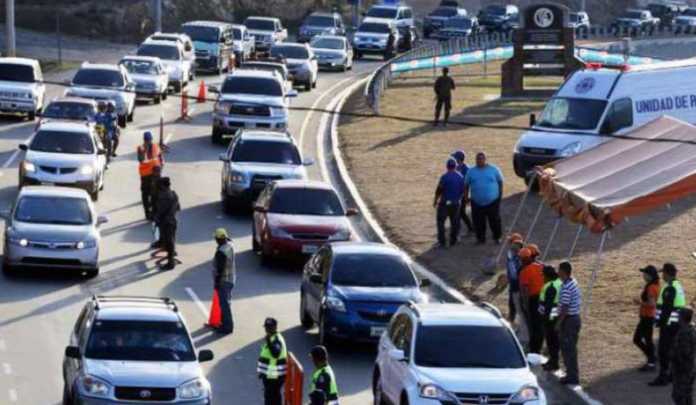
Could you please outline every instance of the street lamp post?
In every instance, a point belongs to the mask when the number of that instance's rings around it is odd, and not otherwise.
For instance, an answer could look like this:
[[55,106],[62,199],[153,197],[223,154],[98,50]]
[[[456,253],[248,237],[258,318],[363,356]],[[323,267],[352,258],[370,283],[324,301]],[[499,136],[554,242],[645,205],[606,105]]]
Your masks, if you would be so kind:
[[6,50],[7,56],[16,56],[16,49],[15,26],[15,0],[5,0],[6,8]]

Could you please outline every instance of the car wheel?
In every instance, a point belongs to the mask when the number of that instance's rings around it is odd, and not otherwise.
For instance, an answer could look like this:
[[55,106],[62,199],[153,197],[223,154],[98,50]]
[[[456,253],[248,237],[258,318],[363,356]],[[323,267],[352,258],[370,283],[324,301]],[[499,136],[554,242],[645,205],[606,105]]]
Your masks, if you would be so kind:
[[156,104],[160,104],[161,100],[161,97],[162,96],[158,95],[154,97],[153,102]]
[[213,127],[212,136],[211,135],[211,140],[213,144],[221,144],[222,142],[222,137],[223,135],[221,130],[217,127]]
[[85,277],[89,279],[95,278],[99,273],[99,269],[97,266],[96,268],[88,269],[85,273]]
[[257,252],[259,252],[261,247],[260,246],[256,239],[257,234],[256,231],[256,227],[253,223],[252,225],[252,251],[256,253]]
[[305,92],[306,91],[311,91],[312,88],[312,84],[311,80],[307,82],[304,85]]
[[98,187],[97,186],[97,190],[90,193],[91,200],[95,202],[98,201],[99,193]]
[[168,90],[166,90],[162,93],[161,98],[163,100],[167,100],[168,94]]
[[388,405],[384,398],[381,377],[378,369],[375,369],[373,377],[373,405]]
[[178,83],[176,83],[172,85],[173,89],[173,93],[178,93],[180,92],[182,88],[182,84]]
[[306,299],[304,294],[301,290],[300,312],[300,316],[301,324],[303,328],[308,329],[312,327],[314,323],[308,312],[306,308]]
[[317,86],[317,80],[315,79],[312,83],[312,88],[316,88]]
[[27,117],[29,121],[34,121],[36,117],[36,112],[34,111],[27,113]]
[[402,393],[400,403],[400,405],[409,405],[409,401],[407,396],[406,393]]

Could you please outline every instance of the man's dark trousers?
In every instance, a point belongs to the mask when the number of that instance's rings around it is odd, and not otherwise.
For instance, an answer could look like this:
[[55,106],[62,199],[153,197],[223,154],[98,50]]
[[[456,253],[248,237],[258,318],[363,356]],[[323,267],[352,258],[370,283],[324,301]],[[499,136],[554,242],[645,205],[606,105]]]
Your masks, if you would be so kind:
[[167,253],[168,264],[174,265],[175,261],[176,241],[176,231],[177,227],[176,223],[164,223],[158,225],[160,230],[160,238],[162,242],[163,246]]
[[450,114],[451,108],[451,96],[438,96],[436,103],[436,112],[435,117],[438,122],[443,107],[444,105],[444,122],[448,122]]
[[152,183],[152,177],[154,177],[150,175],[148,176],[141,176],[141,198],[146,218],[148,220],[152,219],[153,213],[153,206]]
[[634,333],[633,340],[634,344],[643,352],[646,357],[648,363],[655,364],[655,348],[653,342],[653,332],[655,320],[651,317],[641,317]]
[[233,315],[231,309],[231,294],[234,284],[227,282],[222,282],[217,288],[221,312],[221,331],[228,333],[232,333],[234,326],[234,320]]
[[560,339],[561,352],[566,369],[566,378],[572,383],[578,383],[579,379],[578,360],[577,347],[581,325],[580,315],[572,315],[565,318],[561,324]]
[[538,313],[539,301],[539,296],[528,297],[528,303],[529,313],[527,317],[529,336],[530,336],[529,347],[530,352],[535,353],[541,353],[544,339],[543,320],[542,315]]
[[672,346],[677,333],[679,329],[679,325],[676,323],[671,323],[660,328],[658,347],[659,367],[660,367],[659,376],[665,379],[671,380],[672,377],[670,369],[670,359]]
[[502,224],[499,209],[501,201],[497,200],[489,205],[481,206],[472,201],[471,204],[472,217],[477,239],[480,242],[485,242],[486,238],[486,228],[487,222],[490,227],[494,238],[496,241],[502,237]]
[[276,379],[269,379],[264,377],[262,378],[264,389],[264,405],[282,405],[282,390],[284,382],[284,377],[280,377]]
[[437,208],[437,223],[438,241],[440,245],[446,245],[445,234],[445,222],[449,217],[450,225],[450,244],[455,244],[459,235],[461,219],[459,210],[461,205],[459,204],[452,203],[448,205],[444,203],[440,203]]

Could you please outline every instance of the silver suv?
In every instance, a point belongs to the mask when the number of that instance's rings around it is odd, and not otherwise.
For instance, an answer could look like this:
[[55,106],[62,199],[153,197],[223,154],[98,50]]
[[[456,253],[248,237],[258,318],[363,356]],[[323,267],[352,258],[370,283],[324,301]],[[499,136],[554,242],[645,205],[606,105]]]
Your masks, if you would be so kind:
[[149,404],[156,402],[192,405],[209,405],[212,401],[210,384],[204,375],[199,363],[212,360],[214,354],[208,349],[196,353],[186,324],[174,301],[168,298],[129,297],[125,296],[93,296],[80,312],[70,337],[70,344],[66,347],[63,365],[64,389],[63,404],[97,405],[110,404]]

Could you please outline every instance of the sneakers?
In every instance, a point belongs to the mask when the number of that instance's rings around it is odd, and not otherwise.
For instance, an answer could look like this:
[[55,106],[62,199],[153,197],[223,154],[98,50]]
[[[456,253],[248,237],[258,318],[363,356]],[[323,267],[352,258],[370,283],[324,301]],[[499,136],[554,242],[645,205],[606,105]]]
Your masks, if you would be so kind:
[[638,367],[638,371],[643,372],[650,372],[656,370],[656,365],[653,363],[646,363],[646,364],[639,368]]
[[559,370],[560,367],[559,367],[558,363],[554,363],[548,362],[547,363],[543,365],[543,370],[549,372],[553,372]]

